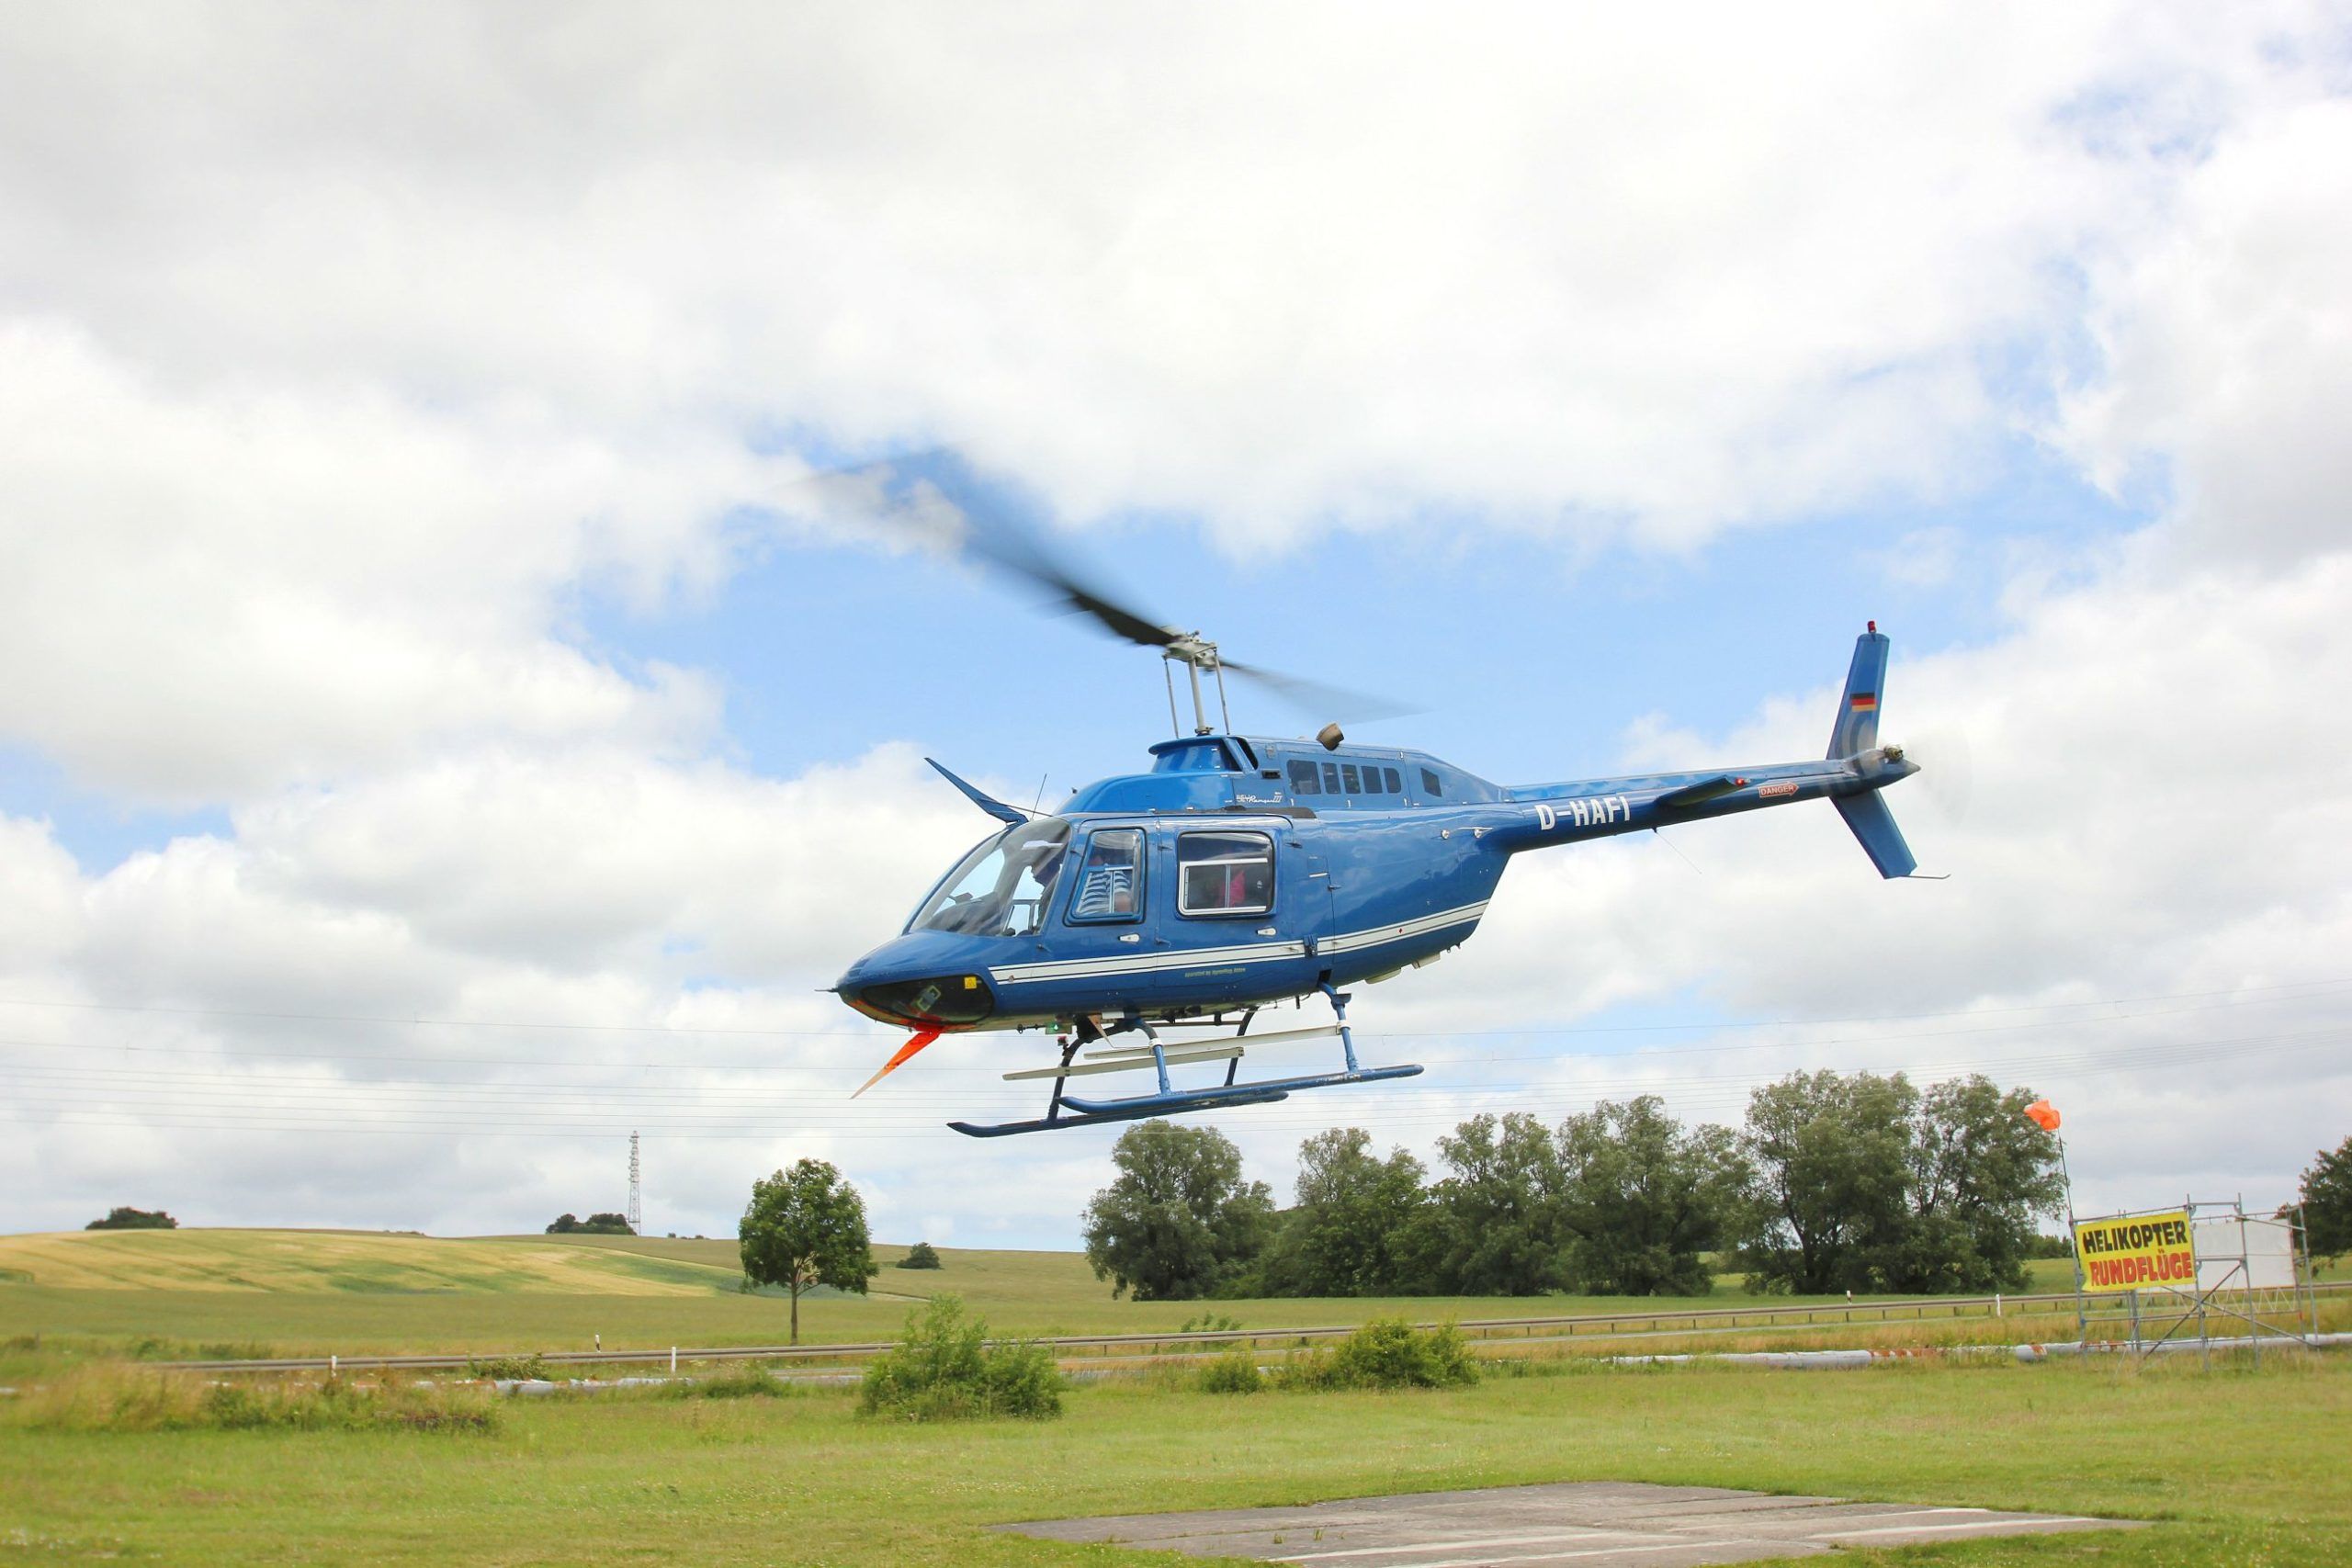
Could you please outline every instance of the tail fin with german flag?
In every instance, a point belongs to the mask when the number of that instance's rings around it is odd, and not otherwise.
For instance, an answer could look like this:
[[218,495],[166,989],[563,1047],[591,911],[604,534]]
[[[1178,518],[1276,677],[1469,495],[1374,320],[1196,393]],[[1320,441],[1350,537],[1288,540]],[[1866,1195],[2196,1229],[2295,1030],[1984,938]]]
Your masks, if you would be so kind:
[[[1891,639],[1877,631],[1874,620],[1858,641],[1826,754],[1830,761],[1856,760],[1877,750],[1879,710]],[[1868,793],[1836,797],[1832,802],[1882,876],[1892,879],[1913,875],[1917,865],[1877,786]],[[1917,770],[1892,751],[1886,757],[1871,759],[1870,773],[1894,774],[1885,783]]]
[[1876,631],[1874,620],[1858,641],[1826,754],[1829,761],[1839,761],[1858,755],[1877,746],[1878,707],[1888,660],[1890,638]]

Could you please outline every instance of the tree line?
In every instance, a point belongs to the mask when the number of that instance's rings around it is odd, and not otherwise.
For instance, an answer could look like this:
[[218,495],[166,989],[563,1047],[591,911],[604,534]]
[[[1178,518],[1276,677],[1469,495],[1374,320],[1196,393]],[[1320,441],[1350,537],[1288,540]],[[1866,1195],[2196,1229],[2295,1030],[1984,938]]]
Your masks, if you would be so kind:
[[1600,1104],[1553,1127],[1526,1113],[1474,1115],[1440,1140],[1438,1173],[1402,1147],[1381,1154],[1362,1128],[1328,1130],[1302,1143],[1294,1203],[1279,1210],[1266,1183],[1245,1179],[1238,1148],[1216,1130],[1147,1122],[1126,1131],[1113,1150],[1116,1179],[1094,1196],[1083,1217],[1087,1255],[1097,1275],[1138,1299],[1294,1295],[1696,1295],[1712,1290],[1713,1257],[1747,1273],[1749,1290],[1797,1292],[1978,1292],[2021,1288],[2028,1258],[2048,1248],[2038,1222],[2061,1211],[2063,1190],[2056,1139],[2024,1115],[2035,1095],[1975,1076],[1920,1089],[1905,1075],[1796,1073],[1753,1091],[1742,1128],[1682,1125],[1656,1096]]

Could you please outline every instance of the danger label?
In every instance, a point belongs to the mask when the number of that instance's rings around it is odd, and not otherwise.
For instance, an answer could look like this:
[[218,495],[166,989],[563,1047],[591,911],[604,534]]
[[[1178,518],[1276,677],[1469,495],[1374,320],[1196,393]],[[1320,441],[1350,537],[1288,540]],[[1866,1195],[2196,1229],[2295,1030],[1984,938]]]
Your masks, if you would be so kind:
[[2191,1229],[2186,1210],[2076,1222],[2073,1232],[2086,1291],[2106,1292],[2153,1287],[2194,1288],[2197,1273]]

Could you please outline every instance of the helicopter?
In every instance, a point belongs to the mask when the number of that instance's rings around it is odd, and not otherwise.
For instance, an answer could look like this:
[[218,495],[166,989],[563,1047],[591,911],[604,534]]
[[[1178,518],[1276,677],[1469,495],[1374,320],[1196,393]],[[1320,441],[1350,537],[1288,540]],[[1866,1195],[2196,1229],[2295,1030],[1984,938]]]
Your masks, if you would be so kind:
[[[1419,1064],[1363,1065],[1348,1018],[1351,987],[1429,965],[1474,935],[1509,863],[1519,853],[1816,799],[1831,803],[1883,878],[1920,874],[1881,792],[1919,768],[1877,733],[1891,640],[1871,621],[1857,639],[1823,760],[1505,786],[1420,750],[1351,742],[1337,721],[1305,739],[1238,734],[1230,722],[1224,675],[1247,675],[1296,702],[1381,706],[1357,694],[1228,659],[1202,634],[1162,626],[1082,581],[1023,532],[1001,521],[963,537],[986,561],[1045,586],[1062,607],[1161,656],[1174,736],[1148,746],[1149,768],[1095,780],[1048,814],[999,801],[932,758],[929,765],[1001,827],[962,857],[925,895],[900,932],[856,959],[831,989],[858,1013],[913,1032],[855,1093],[860,1095],[946,1033],[1035,1030],[1055,1035],[1058,1059],[1003,1073],[1006,1080],[1050,1084],[1042,1117],[1001,1123],[948,1122],[956,1133],[988,1138],[1282,1101],[1295,1092],[1415,1077]],[[1244,1053],[1336,1040],[1340,1062],[1335,1070],[1241,1078]],[[1318,997],[1330,1010],[1327,1023],[1250,1033],[1260,1012]],[[1149,1071],[1155,1088],[1114,1097],[1070,1091],[1072,1079]],[[1180,665],[1194,723],[1186,734],[1176,713]],[[1222,1067],[1222,1078],[1183,1088],[1175,1075]],[[966,499],[949,506],[967,525],[978,519]]]

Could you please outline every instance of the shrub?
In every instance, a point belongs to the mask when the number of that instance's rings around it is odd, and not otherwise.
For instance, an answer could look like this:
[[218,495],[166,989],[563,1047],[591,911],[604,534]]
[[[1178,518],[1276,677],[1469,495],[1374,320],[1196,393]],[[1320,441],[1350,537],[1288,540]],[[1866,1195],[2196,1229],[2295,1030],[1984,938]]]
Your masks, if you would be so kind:
[[1243,1326],[1238,1319],[1221,1314],[1204,1313],[1193,1317],[1189,1317],[1179,1326],[1178,1333],[1206,1333],[1238,1331]]
[[1266,1381],[1251,1354],[1240,1350],[1215,1357],[1198,1371],[1194,1385],[1199,1392],[1210,1393],[1253,1393],[1263,1390]]
[[1362,1325],[1335,1347],[1313,1351],[1284,1364],[1275,1375],[1279,1386],[1300,1389],[1433,1388],[1462,1386],[1477,1382],[1478,1369],[1458,1330],[1452,1324],[1419,1331],[1402,1319],[1374,1319]]
[[789,1384],[773,1375],[763,1367],[749,1366],[691,1381],[679,1381],[665,1385],[664,1392],[676,1398],[727,1399],[782,1396],[794,1392]]
[[499,1415],[489,1398],[477,1391],[390,1382],[362,1386],[331,1379],[320,1383],[233,1382],[211,1382],[192,1375],[135,1370],[119,1365],[96,1365],[75,1370],[29,1392],[21,1407],[24,1424],[51,1429],[99,1432],[213,1429],[488,1431],[495,1428]]
[[905,1257],[897,1263],[896,1267],[906,1269],[941,1269],[943,1263],[936,1250],[927,1242],[919,1241],[910,1247]]
[[472,1378],[484,1381],[537,1381],[549,1379],[552,1374],[540,1356],[534,1354],[526,1356],[510,1356],[473,1359],[468,1362],[468,1373]]
[[861,1387],[860,1413],[913,1421],[1001,1416],[1042,1418],[1060,1414],[1063,1380],[1047,1348],[1027,1340],[988,1346],[984,1323],[965,1317],[960,1298],[944,1293],[909,1315],[905,1333],[898,1345],[868,1364]]
[[142,1229],[176,1229],[179,1222],[164,1211],[143,1211],[131,1207],[119,1206],[112,1209],[105,1218],[89,1222],[85,1226],[86,1230]]

